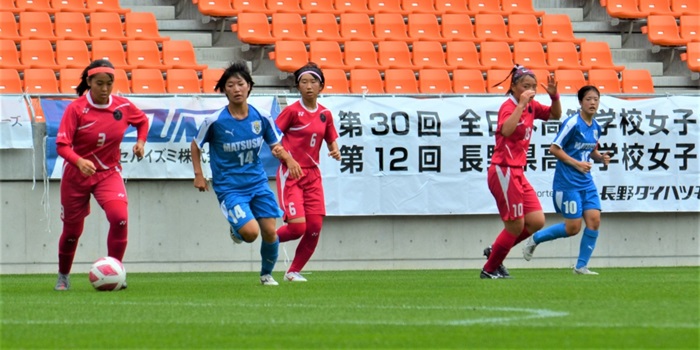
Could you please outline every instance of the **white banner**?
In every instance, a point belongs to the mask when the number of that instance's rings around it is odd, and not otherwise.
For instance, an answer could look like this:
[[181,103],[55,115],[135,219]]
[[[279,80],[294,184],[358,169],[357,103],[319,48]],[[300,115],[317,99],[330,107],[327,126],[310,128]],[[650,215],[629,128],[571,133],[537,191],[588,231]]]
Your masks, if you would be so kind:
[[[426,98],[329,96],[318,101],[334,112],[335,124],[340,136],[338,140],[342,156],[340,163],[324,156],[321,161],[328,215],[420,215],[497,213],[495,202],[487,187],[486,173],[493,148],[498,109],[505,100],[506,96]],[[604,211],[627,212],[700,211],[700,167],[698,161],[699,124],[697,114],[700,109],[697,97],[669,97],[639,100],[626,100],[602,96],[597,120],[604,130],[600,140],[600,151],[614,153],[609,167],[596,164],[592,172],[600,194]],[[544,122],[536,120],[525,174],[536,190],[545,211],[554,212],[551,197],[552,180],[556,159],[549,152],[549,146],[558,130],[560,121]],[[564,116],[574,114],[580,108],[576,96],[561,96]],[[540,103],[551,104],[547,94],[535,97]]]
[[33,141],[31,120],[24,97],[20,95],[0,95],[0,149],[29,149],[33,148]]
[[[193,178],[193,171],[191,163],[190,146],[191,141],[205,117],[228,104],[227,98],[223,97],[129,97],[129,99],[147,115],[149,120],[149,133],[145,148],[145,156],[140,160],[134,155],[132,150],[137,138],[136,128],[130,127],[127,131],[121,146],[123,174],[125,178],[171,179],[176,178]],[[262,111],[268,111],[274,118],[278,114],[279,106],[276,98],[271,96],[251,96],[248,100],[249,104]],[[55,154],[55,164],[48,158],[50,178],[56,179],[61,177],[63,164],[63,159]],[[209,177],[208,143],[203,150],[203,169],[205,176]],[[279,162],[270,155],[264,159],[270,164],[266,164],[266,169],[272,168],[272,175]],[[269,148],[264,148],[263,152],[269,153]],[[47,142],[55,142],[55,138]]]

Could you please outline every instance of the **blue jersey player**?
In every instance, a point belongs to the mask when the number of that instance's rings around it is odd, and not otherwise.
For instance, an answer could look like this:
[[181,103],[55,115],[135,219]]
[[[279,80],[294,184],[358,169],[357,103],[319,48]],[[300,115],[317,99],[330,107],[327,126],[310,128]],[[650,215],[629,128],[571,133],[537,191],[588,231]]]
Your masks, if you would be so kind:
[[276,202],[274,194],[268,184],[267,177],[259,156],[263,144],[267,143],[274,152],[289,168],[292,176],[301,174],[301,168],[281,146],[282,134],[268,113],[259,111],[246,102],[254,84],[247,68],[244,63],[234,63],[224,71],[215,88],[218,91],[224,92],[229,102],[227,106],[217,111],[205,119],[191,145],[192,161],[195,174],[194,185],[200,191],[208,191],[208,184],[203,175],[201,163],[201,147],[208,142],[213,186],[222,212],[229,222],[231,238],[237,243],[255,241],[258,235],[262,235],[261,253],[262,261],[260,280],[263,285],[278,285],[271,275],[278,256],[279,240],[275,232],[276,219],[282,214]]
[[562,124],[549,150],[557,159],[556,169],[553,181],[553,200],[556,211],[564,216],[565,222],[553,225],[536,233],[528,239],[523,249],[524,260],[530,260],[538,244],[560,238],[574,236],[580,232],[582,221],[586,224],[580,246],[579,256],[574,270],[574,274],[598,275],[588,269],[588,264],[597,240],[600,223],[601,203],[591,173],[592,165],[591,160],[607,165],[611,159],[609,154],[600,154],[597,149],[601,128],[594,117],[599,105],[600,92],[593,86],[585,86],[578,90],[578,99],[581,107],[579,113],[568,118]]

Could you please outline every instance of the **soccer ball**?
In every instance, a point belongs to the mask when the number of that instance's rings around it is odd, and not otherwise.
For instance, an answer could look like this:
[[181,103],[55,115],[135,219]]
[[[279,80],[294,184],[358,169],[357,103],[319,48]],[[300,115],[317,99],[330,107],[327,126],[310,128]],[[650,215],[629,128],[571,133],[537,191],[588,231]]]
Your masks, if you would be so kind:
[[113,291],[122,289],[126,282],[126,272],[121,262],[110,256],[101,258],[94,262],[89,272],[89,279],[94,288],[99,291]]

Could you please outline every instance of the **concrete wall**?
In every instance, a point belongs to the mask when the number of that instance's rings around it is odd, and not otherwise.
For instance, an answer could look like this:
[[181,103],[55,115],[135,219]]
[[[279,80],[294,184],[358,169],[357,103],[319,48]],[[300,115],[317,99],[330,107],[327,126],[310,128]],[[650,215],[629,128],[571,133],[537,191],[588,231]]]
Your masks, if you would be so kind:
[[[124,260],[130,272],[216,271],[259,271],[259,240],[251,244],[234,245],[228,236],[227,224],[219,209],[213,192],[199,193],[189,181],[127,181],[130,217],[128,249]],[[385,269],[479,269],[483,264],[482,249],[492,242],[502,225],[497,215],[458,216],[328,217],[316,252],[306,270]],[[35,189],[32,181],[0,181],[0,273],[55,273],[57,269],[57,244],[61,231],[59,192],[59,181],[37,182]],[[700,261],[699,235],[700,213],[604,213],[599,241],[591,263],[591,267],[626,266],[665,266],[698,265]],[[532,262],[522,260],[520,247],[515,248],[505,263],[509,268],[542,267],[569,267],[574,264],[578,251],[579,237],[552,242],[538,247]],[[74,273],[86,272],[91,262],[106,254],[106,239],[108,224],[100,207],[93,201],[92,213],[87,220],[75,261]],[[285,249],[291,259],[296,247],[296,242],[283,244],[276,271],[285,271]],[[558,215],[547,215],[548,224],[561,221]]]

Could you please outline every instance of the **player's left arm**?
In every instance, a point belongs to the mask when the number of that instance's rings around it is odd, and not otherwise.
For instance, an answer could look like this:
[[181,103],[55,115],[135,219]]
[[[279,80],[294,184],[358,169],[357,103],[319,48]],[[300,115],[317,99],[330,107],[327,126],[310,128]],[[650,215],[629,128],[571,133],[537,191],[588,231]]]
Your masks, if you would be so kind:
[[284,148],[281,143],[277,143],[270,146],[271,152],[275,157],[279,159],[285,163],[289,171],[290,175],[292,179],[296,179],[300,178],[304,175],[300,166],[289,153]]
[[[338,134],[336,129],[334,125],[332,113],[328,109],[327,114],[325,134],[324,138],[326,142],[329,151],[328,156],[333,158],[336,160],[340,160],[341,158],[337,142]],[[326,113],[325,111],[321,113]]]
[[550,110],[549,120],[560,120],[562,113],[562,108],[560,100],[560,96],[558,92],[558,82],[554,78],[554,76],[550,74],[548,77],[547,85],[545,86],[542,82],[541,84],[546,90],[550,97],[552,101],[551,105]]
[[598,150],[597,146],[596,148],[593,152],[592,151],[590,156],[593,161],[597,163],[603,163],[606,167],[609,163],[611,158],[611,153],[609,152],[604,153],[606,154],[601,154]]
[[333,158],[334,159],[339,161],[341,158],[338,145],[336,141],[334,141],[330,143],[326,145],[328,145],[328,149],[329,151],[328,156]]

